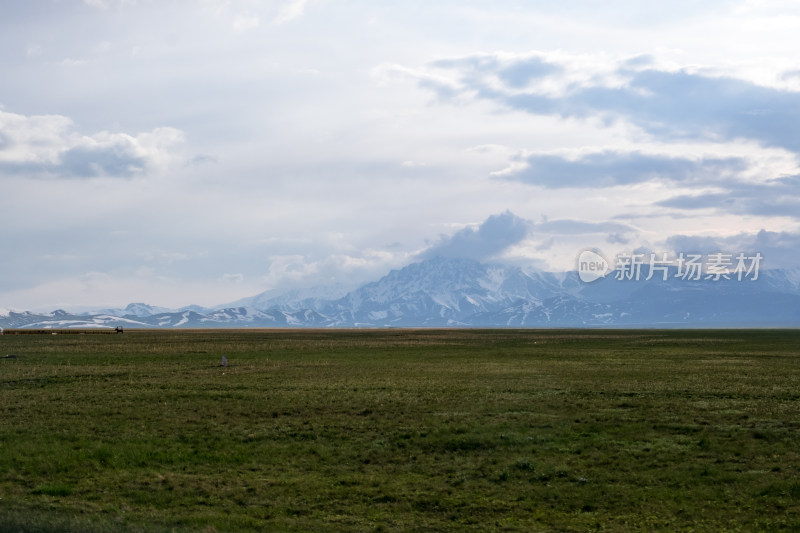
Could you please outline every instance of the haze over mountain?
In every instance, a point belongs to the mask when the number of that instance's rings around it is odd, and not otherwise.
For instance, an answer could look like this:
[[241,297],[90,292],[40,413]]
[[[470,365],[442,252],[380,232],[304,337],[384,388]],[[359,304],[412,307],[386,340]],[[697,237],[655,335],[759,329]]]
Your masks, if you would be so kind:
[[706,279],[705,275],[698,280],[682,279],[674,267],[647,280],[649,270],[645,267],[637,279],[626,279],[614,272],[591,283],[582,282],[577,271],[553,273],[494,263],[483,263],[472,259],[433,257],[391,272],[377,280],[345,293],[341,287],[321,287],[313,290],[278,293],[270,291],[230,304],[210,309],[192,306],[170,311],[138,302],[119,310],[108,309],[94,313],[75,314],[60,310],[45,314],[6,311],[0,318],[0,326],[19,328],[148,327],[168,328],[227,327],[676,327],[800,327],[800,269],[760,271],[757,278]]

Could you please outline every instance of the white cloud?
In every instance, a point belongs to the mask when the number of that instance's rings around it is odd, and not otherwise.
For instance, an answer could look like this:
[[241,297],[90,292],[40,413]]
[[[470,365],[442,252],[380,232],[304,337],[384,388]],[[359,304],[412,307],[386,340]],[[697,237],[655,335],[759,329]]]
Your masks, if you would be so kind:
[[22,174],[28,176],[51,177],[129,177],[165,170],[176,158],[176,151],[184,142],[183,132],[174,128],[161,127],[135,135],[103,131],[89,135],[80,134],[71,119],[60,115],[43,115],[25,116],[0,110],[0,174]]
[[308,0],[288,0],[285,6],[281,10],[276,19],[276,23],[285,23],[300,17],[304,14],[305,8]]

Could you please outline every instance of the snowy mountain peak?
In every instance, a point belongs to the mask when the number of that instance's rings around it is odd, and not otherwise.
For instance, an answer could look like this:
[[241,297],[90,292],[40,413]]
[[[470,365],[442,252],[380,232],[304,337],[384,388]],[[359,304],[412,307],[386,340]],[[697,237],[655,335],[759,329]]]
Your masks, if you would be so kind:
[[434,258],[391,271],[381,279],[347,292],[342,287],[264,293],[210,310],[193,306],[174,311],[139,303],[131,303],[123,309],[77,316],[61,310],[45,315],[10,312],[0,316],[1,327],[106,327],[123,323],[128,327],[404,327],[427,326],[513,327],[643,327],[800,326],[800,270],[763,271],[757,281],[686,281],[676,277],[627,280],[610,275],[591,283],[581,282],[576,272],[549,273],[500,264],[485,264],[469,259]]

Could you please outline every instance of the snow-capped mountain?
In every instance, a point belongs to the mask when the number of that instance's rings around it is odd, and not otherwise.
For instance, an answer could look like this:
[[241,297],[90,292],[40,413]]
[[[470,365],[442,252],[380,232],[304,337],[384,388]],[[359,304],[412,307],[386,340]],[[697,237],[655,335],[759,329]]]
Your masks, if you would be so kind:
[[118,326],[129,327],[148,327],[148,324],[132,318],[100,313],[92,315],[76,315],[63,310],[57,310],[50,313],[40,314],[29,312],[18,312],[10,311],[7,316],[0,317],[0,327],[7,328],[45,329],[94,328],[114,328]]
[[143,303],[130,303],[125,308],[119,309],[113,308],[100,310],[84,313],[83,314],[88,315],[105,314],[117,316],[124,316],[147,317],[160,313],[170,312],[170,309],[166,308],[153,306]]
[[474,316],[500,310],[523,301],[537,304],[560,291],[561,285],[554,275],[546,273],[529,274],[516,267],[482,264],[472,260],[436,258],[393,271],[378,281],[366,285],[337,300],[319,308],[321,313],[332,318],[334,325],[349,326],[470,326]]
[[395,270],[378,280],[348,292],[339,287],[264,293],[213,309],[206,309],[193,306],[176,310],[168,310],[139,303],[129,305],[124,309],[86,315],[74,315],[61,310],[42,315],[4,311],[0,316],[0,325],[7,328],[124,327],[189,328],[196,327],[721,327],[743,326],[764,327],[800,327],[800,270],[764,270],[757,279],[683,280],[673,269],[650,278],[645,267],[636,279],[610,274],[591,283],[583,283],[576,272],[551,273],[498,264],[486,264],[471,260],[434,258]]
[[289,312],[307,309],[315,309],[320,303],[341,298],[348,294],[354,287],[347,287],[341,284],[336,284],[328,286],[318,286],[300,289],[292,289],[287,291],[273,290],[266,291],[259,294],[215,307],[217,309],[244,307],[263,310],[278,309]]

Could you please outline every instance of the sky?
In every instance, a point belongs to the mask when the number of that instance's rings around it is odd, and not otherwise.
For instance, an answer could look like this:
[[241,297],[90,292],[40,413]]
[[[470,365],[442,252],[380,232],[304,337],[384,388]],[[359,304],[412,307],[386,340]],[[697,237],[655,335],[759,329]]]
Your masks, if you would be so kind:
[[414,262],[442,254],[553,271],[573,270],[578,252],[591,247],[609,256],[630,251],[762,253],[762,268],[797,268],[800,259],[800,4],[784,0],[712,0],[705,2],[454,0],[383,2],[356,0],[33,0],[0,6],[0,246],[0,309],[43,310],[122,306],[133,301],[174,308],[191,304],[214,306],[266,291],[335,284],[351,288]]

